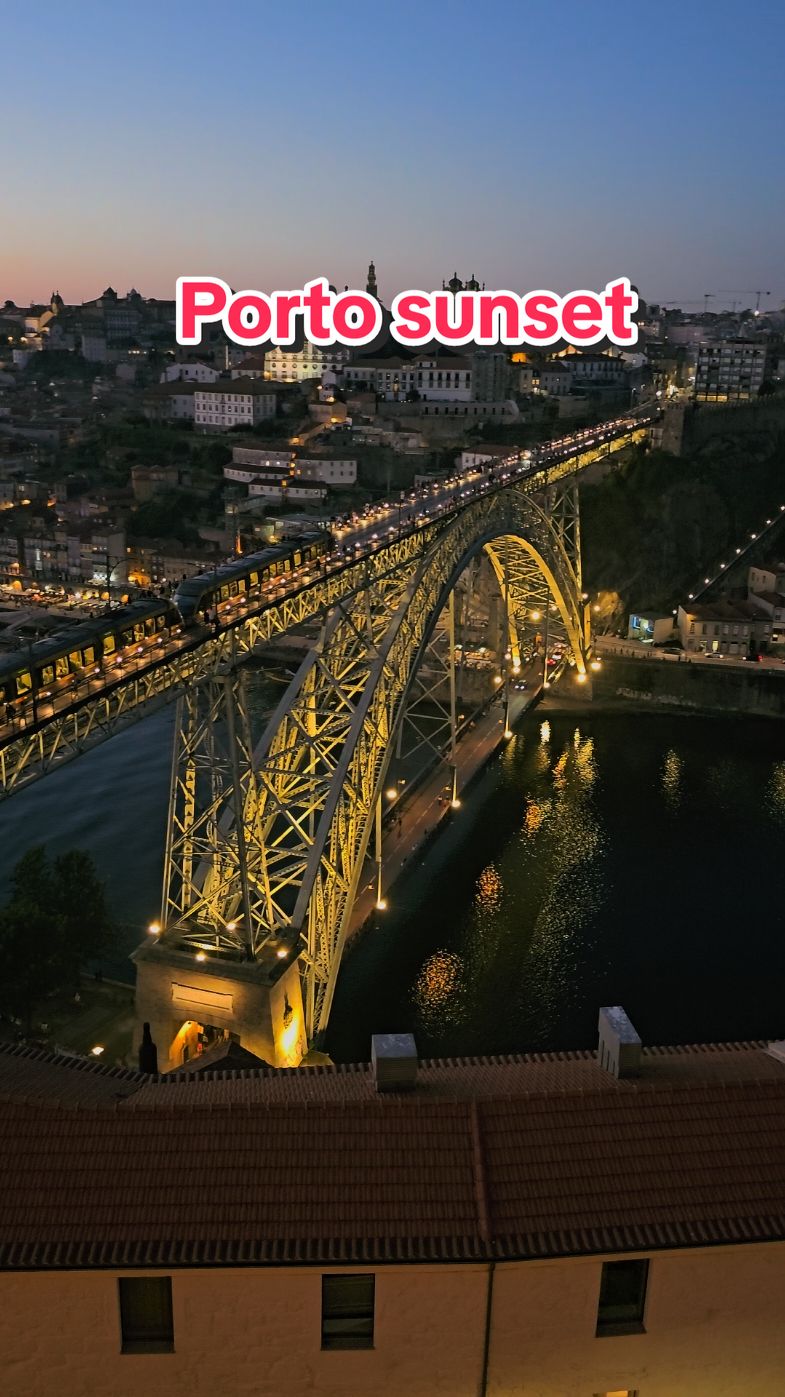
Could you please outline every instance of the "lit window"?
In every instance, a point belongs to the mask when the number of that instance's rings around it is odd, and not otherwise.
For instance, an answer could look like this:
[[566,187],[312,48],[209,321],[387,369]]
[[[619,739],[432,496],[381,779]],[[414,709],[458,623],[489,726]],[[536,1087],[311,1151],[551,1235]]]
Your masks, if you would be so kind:
[[171,1277],[122,1277],[118,1282],[122,1343],[122,1353],[132,1353],[170,1352],[174,1351]]
[[323,1275],[322,1280],[322,1349],[365,1349],[373,1347],[374,1319],[375,1276],[371,1274],[352,1274],[348,1275]]
[[596,1331],[597,1336],[637,1333],[644,1331],[643,1318],[647,1284],[649,1263],[647,1259],[630,1259],[603,1263]]

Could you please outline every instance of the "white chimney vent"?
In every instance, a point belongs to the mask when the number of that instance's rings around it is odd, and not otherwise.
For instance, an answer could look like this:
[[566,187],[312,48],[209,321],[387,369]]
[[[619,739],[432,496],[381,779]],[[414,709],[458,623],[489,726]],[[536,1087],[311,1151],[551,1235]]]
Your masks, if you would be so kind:
[[372,1038],[372,1050],[371,1055],[375,1084],[378,1092],[412,1090],[416,1083],[418,1064],[417,1050],[414,1036],[410,1034],[374,1034]]
[[599,1014],[599,1038],[598,1055],[599,1065],[618,1079],[636,1075],[640,1072],[642,1045],[641,1040],[622,1006],[601,1007]]

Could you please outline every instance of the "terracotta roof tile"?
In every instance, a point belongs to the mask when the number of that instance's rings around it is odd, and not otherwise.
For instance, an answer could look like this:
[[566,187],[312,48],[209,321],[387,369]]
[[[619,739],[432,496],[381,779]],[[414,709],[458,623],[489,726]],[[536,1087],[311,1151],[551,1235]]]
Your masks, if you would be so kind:
[[[421,1063],[417,1089],[408,1095],[376,1095],[368,1068],[243,1072],[168,1081],[86,1064],[65,1069],[62,1061],[0,1051],[4,1098],[0,1103],[0,1264],[6,1267],[289,1264],[531,1257],[785,1238],[785,1066],[758,1044],[648,1051],[640,1079],[619,1081],[600,1070],[588,1053]],[[116,1087],[135,1095],[111,1099]]]
[[135,1092],[146,1079],[137,1072],[100,1063],[94,1058],[71,1057],[26,1046],[14,1046],[3,1044],[0,1048],[0,1100],[7,1092],[14,1096],[71,1103],[110,1102]]

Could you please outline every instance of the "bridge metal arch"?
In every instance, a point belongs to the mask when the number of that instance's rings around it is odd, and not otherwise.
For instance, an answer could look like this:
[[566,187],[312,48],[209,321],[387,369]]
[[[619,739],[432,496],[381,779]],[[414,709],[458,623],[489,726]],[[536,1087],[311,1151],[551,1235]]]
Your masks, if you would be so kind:
[[[198,919],[219,929],[224,941],[236,935],[253,959],[267,946],[288,948],[299,937],[308,1037],[317,1039],[327,1026],[343,948],[399,724],[417,671],[442,611],[461,574],[476,555],[485,549],[506,593],[511,645],[517,646],[517,624],[528,599],[525,570],[516,576],[516,559],[537,570],[557,604],[579,672],[585,670],[589,639],[581,600],[579,567],[569,554],[569,537],[560,526],[561,515],[536,501],[529,490],[516,488],[475,501],[451,519],[418,559],[380,576],[369,571],[364,583],[330,611],[321,637],[289,686],[245,772],[234,774],[243,787],[241,819],[234,791],[236,857],[211,859],[202,866]],[[188,932],[186,913],[183,938],[200,945],[198,929]]]

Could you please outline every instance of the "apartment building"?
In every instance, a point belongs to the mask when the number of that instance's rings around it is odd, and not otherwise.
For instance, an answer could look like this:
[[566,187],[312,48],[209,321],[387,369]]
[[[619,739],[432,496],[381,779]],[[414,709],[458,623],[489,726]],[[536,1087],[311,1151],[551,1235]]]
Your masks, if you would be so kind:
[[286,472],[303,480],[314,481],[333,486],[350,486],[357,482],[358,459],[326,455],[302,456],[297,449],[287,448],[238,446],[233,448],[232,461],[224,467],[224,478],[229,481],[250,485],[261,473],[268,471]]
[[39,529],[25,534],[21,540],[22,562],[25,571],[34,577],[44,580],[60,580],[81,581],[87,584],[107,584],[107,579],[114,586],[127,580],[126,538],[123,528],[108,522],[97,523],[87,520],[82,522],[66,521],[60,522],[50,529]]
[[219,377],[219,370],[211,365],[198,361],[185,361],[169,364],[161,375],[160,383],[170,383],[182,381],[204,383],[214,383]]
[[178,380],[162,383],[151,388],[144,394],[142,406],[145,415],[149,420],[172,421],[194,421],[195,411],[195,394],[199,385],[196,381]]
[[394,355],[385,358],[362,354],[344,370],[344,380],[348,389],[363,384],[384,400],[405,400],[409,394],[417,394],[422,401],[469,402],[472,398],[473,373],[471,358],[452,354],[438,355],[428,353],[406,357]]
[[198,385],[194,394],[194,425],[199,431],[224,431],[240,425],[255,425],[276,416],[278,397],[275,385],[259,379],[242,378],[233,380],[221,379],[210,385],[206,384]]
[[[246,377],[252,379],[265,377],[266,357],[263,352],[258,352],[247,355],[231,368],[230,377],[234,379]],[[267,377],[274,378],[274,374],[268,373]]]
[[703,344],[698,347],[695,378],[694,398],[696,402],[719,404],[749,401],[757,396],[766,375],[767,347],[764,343],[734,339]]
[[690,602],[678,608],[677,625],[684,650],[696,654],[722,655],[740,658],[756,653],[762,643],[768,642],[771,634],[770,621],[748,601],[732,601],[721,599],[715,602],[702,603]]
[[304,480],[318,481],[336,487],[347,487],[355,484],[357,480],[358,463],[356,458],[323,455],[313,456],[302,456],[298,454],[295,458],[295,474]]
[[248,494],[250,499],[263,499],[276,504],[319,504],[327,497],[327,487],[317,481],[299,479],[293,474],[261,470],[249,485]]
[[540,370],[538,384],[540,393],[552,396],[562,396],[570,394],[573,388],[573,374],[568,364],[560,360],[553,360],[543,364]]

